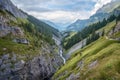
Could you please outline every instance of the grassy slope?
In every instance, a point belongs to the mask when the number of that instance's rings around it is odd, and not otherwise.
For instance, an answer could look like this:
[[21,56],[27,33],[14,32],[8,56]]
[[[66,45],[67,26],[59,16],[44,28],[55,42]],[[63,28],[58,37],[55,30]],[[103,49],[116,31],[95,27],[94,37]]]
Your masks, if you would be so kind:
[[[54,78],[55,78],[64,73],[67,71],[67,73],[61,77],[59,78],[63,78],[60,80],[64,80],[70,73],[75,72],[73,73],[79,72],[83,73],[87,71],[88,69],[88,65],[93,61],[98,60],[98,65],[94,68],[91,70],[90,69],[91,73],[89,73],[89,70],[88,73],[85,74],[87,75],[83,75],[81,73],[80,77],[82,75],[81,80],[84,80],[84,78],[89,78],[90,80],[91,76],[92,78],[95,77],[93,78],[98,77],[96,78],[100,77],[100,78],[105,76],[101,76],[103,75],[99,73],[101,72],[99,71],[103,71],[106,75],[110,76],[115,76],[120,78],[120,76],[118,72],[117,71],[118,68],[119,70],[120,66],[120,65],[116,66],[120,61],[120,43],[117,41],[106,40],[105,38],[102,38],[97,41],[89,45],[81,50],[79,51],[81,52],[75,53],[77,54],[72,57],[74,58],[72,58],[58,71],[57,72],[56,74],[55,72]],[[84,59],[84,68],[82,72],[79,68],[78,70],[77,68],[78,61],[79,63],[81,59]],[[109,75],[109,72],[114,72],[110,74],[112,75]],[[93,75],[95,76],[92,77],[92,75]],[[107,76],[105,77],[109,78]],[[110,70],[109,68],[110,66]],[[110,71],[111,70],[113,71]],[[117,74],[119,75],[116,75]]]
[[[119,80],[120,78],[120,70],[119,72],[120,66],[120,45],[119,41],[111,40],[109,40],[104,37],[103,37],[98,40],[85,47],[84,48],[77,51],[73,53],[73,54],[69,60],[67,62],[61,69],[57,71],[53,77],[54,79],[58,78],[60,80],[64,80],[68,77],[69,77],[71,73],[72,73],[76,74],[80,72],[81,74],[78,76],[82,76],[77,79],[80,80],[87,80],[85,79],[92,80],[112,80],[113,77],[114,79]],[[104,28],[106,35],[115,25],[115,21],[114,21],[110,23],[103,28],[98,31],[102,31]],[[96,61],[97,59],[97,65],[96,65],[91,69],[90,70],[89,66],[92,62]],[[82,71],[79,66],[78,68],[78,63],[81,61],[84,61],[84,68],[83,66]]]
[[[18,36],[14,36],[10,34],[7,35],[7,36],[0,38],[0,55],[13,52],[19,54],[30,54],[34,55],[34,54],[38,53],[38,51],[37,47],[33,47],[34,41],[34,40],[36,37],[35,35],[34,37],[28,32],[24,31],[24,35],[23,38],[27,38],[30,42],[32,44],[27,45],[23,44],[14,43],[12,40]],[[17,19],[13,21],[14,20],[9,20],[8,24],[14,27],[17,26],[18,26],[23,30],[24,30],[24,26],[19,26],[22,22],[23,24],[28,23],[28,20],[26,19],[21,19],[19,18]],[[5,12],[5,15],[9,15],[7,16],[12,17],[9,13]],[[4,50],[5,49],[7,50]]]
[[64,45],[66,45],[69,39],[77,33],[78,32],[73,32],[75,31],[71,32],[70,31],[69,36],[66,37],[64,43]]
[[106,35],[107,34],[108,34],[109,31],[116,25],[116,21],[115,20],[109,23],[104,27],[98,30],[100,32],[104,30]]
[[[6,23],[9,25],[15,27],[17,26],[21,28],[24,32],[24,36],[21,37],[27,39],[28,39],[30,43],[30,44],[27,45],[25,44],[14,43],[13,40],[13,39],[17,37],[20,38],[20,36],[14,36],[10,34],[7,35],[7,36],[0,38],[0,56],[7,53],[11,53],[13,52],[17,54],[24,55],[31,55],[29,56],[33,57],[39,54],[42,49],[42,48],[40,47],[45,45],[43,44],[47,44],[44,46],[50,46],[49,45],[49,42],[46,41],[42,33],[41,35],[36,28],[37,27],[42,27],[40,26],[36,26],[32,23],[30,23],[30,21],[26,19],[16,18],[12,16],[12,15],[5,11],[0,11],[0,15],[7,16],[7,19],[10,20]],[[4,14],[1,13],[3,12]],[[13,17],[13,21],[12,19]],[[46,27],[45,25],[44,27]],[[29,24],[31,25],[28,25]]]

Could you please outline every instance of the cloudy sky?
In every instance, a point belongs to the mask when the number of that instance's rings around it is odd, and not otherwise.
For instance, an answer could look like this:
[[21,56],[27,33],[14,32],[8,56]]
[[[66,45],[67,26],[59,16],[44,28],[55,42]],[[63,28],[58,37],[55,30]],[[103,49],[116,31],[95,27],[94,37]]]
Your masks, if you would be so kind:
[[39,19],[44,19],[49,20],[62,27],[64,27],[72,23],[78,19],[85,19],[90,17],[90,15],[94,14],[97,10],[105,4],[106,4],[112,1],[113,0],[12,0],[13,3],[19,8],[23,10],[29,14],[30,14],[38,18]]

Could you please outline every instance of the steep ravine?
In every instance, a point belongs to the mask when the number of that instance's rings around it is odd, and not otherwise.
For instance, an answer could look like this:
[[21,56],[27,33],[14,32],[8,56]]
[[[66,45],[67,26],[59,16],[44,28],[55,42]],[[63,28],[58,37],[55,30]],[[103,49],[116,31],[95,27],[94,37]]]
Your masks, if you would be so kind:
[[64,64],[66,63],[66,60],[63,56],[63,51],[61,47],[59,49],[59,54],[62,59]]
[[64,56],[63,55],[63,50],[61,44],[61,37],[56,37],[58,36],[53,35],[53,40],[54,38],[55,42],[59,49],[59,52],[58,53],[62,59],[64,64],[65,64],[66,60]]

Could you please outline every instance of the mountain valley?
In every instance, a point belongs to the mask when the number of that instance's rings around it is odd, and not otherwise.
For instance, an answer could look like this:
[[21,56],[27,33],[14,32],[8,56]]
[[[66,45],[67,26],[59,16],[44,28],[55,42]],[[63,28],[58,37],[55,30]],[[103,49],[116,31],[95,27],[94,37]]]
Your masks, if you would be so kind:
[[92,15],[89,19],[79,20],[67,27],[67,29],[63,31],[59,31],[61,30],[59,26],[55,25],[52,21],[39,19],[25,12],[18,8],[13,4],[11,0],[0,0],[0,80],[119,80],[120,78],[120,2],[119,0],[115,0],[112,2],[105,5],[99,9],[98,9],[96,13]]

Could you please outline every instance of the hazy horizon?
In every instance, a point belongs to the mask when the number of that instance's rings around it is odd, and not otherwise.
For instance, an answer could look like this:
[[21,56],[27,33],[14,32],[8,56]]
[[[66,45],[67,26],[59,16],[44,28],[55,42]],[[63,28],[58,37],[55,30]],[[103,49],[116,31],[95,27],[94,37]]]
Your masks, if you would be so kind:
[[100,8],[104,5],[112,1],[113,0],[59,0],[61,1],[55,0],[32,0],[31,2],[28,0],[11,0],[16,6],[29,14],[34,16],[35,17],[41,20],[48,20],[55,23],[56,25],[60,26],[61,30],[62,29],[66,27],[72,23],[79,19],[86,19],[88,18],[93,14]]

